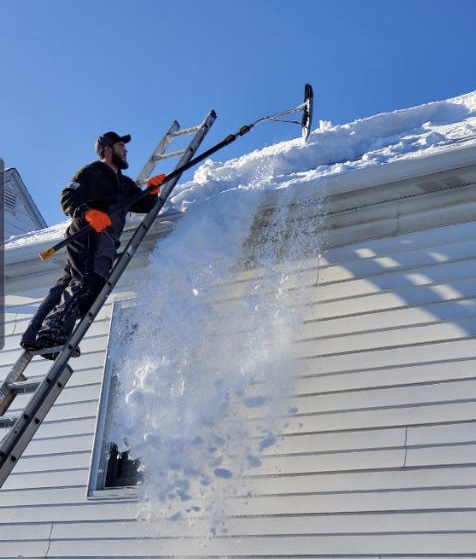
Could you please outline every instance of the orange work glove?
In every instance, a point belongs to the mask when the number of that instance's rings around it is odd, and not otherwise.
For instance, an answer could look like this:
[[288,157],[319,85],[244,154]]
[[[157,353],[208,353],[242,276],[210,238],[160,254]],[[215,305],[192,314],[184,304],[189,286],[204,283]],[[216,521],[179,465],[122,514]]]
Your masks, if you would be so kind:
[[160,174],[149,178],[147,182],[147,188],[149,189],[149,193],[152,195],[158,195],[160,192],[160,187],[166,179],[166,175],[164,174]]
[[99,210],[93,209],[88,209],[84,214],[84,218],[95,231],[99,233],[105,230],[112,223],[107,213]]

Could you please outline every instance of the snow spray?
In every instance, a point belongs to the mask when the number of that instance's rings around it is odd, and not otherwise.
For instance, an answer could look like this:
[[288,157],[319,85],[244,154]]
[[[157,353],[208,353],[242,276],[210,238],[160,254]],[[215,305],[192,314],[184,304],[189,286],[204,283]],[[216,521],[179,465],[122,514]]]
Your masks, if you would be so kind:
[[276,442],[285,425],[297,370],[292,354],[292,343],[303,306],[298,300],[302,290],[290,287],[289,282],[301,254],[318,253],[315,229],[309,230],[301,223],[290,224],[288,194],[283,190],[279,197],[279,208],[262,211],[266,183],[272,182],[272,174],[262,172],[258,181],[229,188],[195,201],[168,236],[159,242],[151,257],[147,276],[137,288],[137,299],[123,326],[123,339],[114,358],[123,400],[114,413],[115,420],[108,435],[114,440],[123,440],[132,458],[140,457],[144,479],[140,487],[140,517],[153,525],[164,525],[164,521],[193,523],[194,519],[207,528],[207,536],[226,532],[230,503],[245,491],[247,473],[260,471],[262,457]]

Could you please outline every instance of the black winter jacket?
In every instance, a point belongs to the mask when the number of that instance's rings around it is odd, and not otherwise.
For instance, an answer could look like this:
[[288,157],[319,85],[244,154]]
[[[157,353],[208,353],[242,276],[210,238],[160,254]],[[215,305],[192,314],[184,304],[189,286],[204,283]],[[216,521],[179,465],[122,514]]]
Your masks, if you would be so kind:
[[84,228],[87,224],[83,214],[89,209],[97,209],[108,213],[112,222],[105,232],[98,234],[92,229],[88,231],[81,237],[68,244],[67,249],[68,259],[73,276],[77,279],[92,273],[107,278],[117,254],[117,249],[120,244],[119,239],[123,229],[127,213],[131,211],[142,213],[150,211],[158,199],[154,196],[146,195],[126,209],[118,208],[141,191],[134,181],[120,172],[116,173],[106,164],[100,161],[96,161],[80,169],[62,192],[61,203],[64,212],[73,219],[66,232],[66,236],[71,235]]
[[[75,219],[83,219],[85,211],[91,208],[107,212],[120,201],[129,199],[138,193],[140,189],[132,179],[124,175],[120,171],[116,174],[108,165],[100,161],[95,161],[80,169],[62,192],[61,205],[65,214]],[[140,200],[135,202],[127,211],[146,213],[152,209],[156,201],[155,196],[146,195]]]

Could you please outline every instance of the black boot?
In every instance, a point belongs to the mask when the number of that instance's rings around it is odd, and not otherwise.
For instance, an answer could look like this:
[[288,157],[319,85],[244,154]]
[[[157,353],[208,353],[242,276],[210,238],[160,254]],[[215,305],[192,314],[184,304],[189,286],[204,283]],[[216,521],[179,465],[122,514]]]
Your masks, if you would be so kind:
[[44,320],[54,307],[59,304],[62,295],[71,280],[70,268],[69,264],[67,264],[64,271],[63,276],[59,278],[54,286],[49,291],[49,292],[38,308],[27,328],[21,338],[20,345],[24,350],[34,351],[42,348],[37,342],[36,339],[38,332],[41,328]]
[[[47,318],[37,335],[35,342],[37,346],[42,349],[49,348],[53,348],[59,346],[64,346],[67,342],[74,328],[76,321],[76,312],[72,312],[74,313],[65,320],[57,313],[54,315]],[[59,352],[43,353],[42,356],[46,359],[54,360],[59,354]],[[79,347],[73,351],[72,357],[79,357],[80,353]]]

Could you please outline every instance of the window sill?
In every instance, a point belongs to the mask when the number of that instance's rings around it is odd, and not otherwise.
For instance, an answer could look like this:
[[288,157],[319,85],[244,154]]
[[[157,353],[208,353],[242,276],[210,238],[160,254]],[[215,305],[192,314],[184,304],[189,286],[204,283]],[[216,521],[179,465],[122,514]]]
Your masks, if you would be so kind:
[[138,486],[128,486],[126,487],[110,488],[98,490],[91,491],[88,495],[88,500],[119,500],[138,501]]

